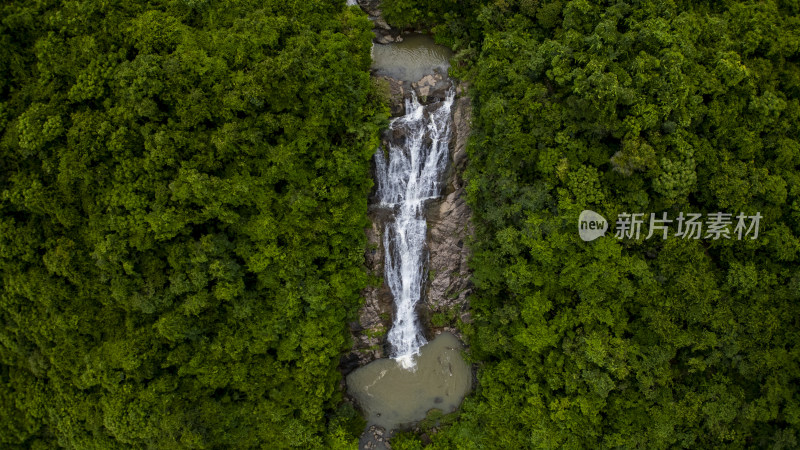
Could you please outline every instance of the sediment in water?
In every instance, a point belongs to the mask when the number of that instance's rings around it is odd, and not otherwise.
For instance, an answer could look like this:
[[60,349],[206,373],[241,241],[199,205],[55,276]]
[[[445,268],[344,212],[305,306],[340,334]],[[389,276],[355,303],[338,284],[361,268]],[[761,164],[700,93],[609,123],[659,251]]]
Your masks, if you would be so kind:
[[347,377],[348,392],[360,405],[369,425],[376,425],[388,430],[398,429],[423,419],[431,409],[438,409],[445,413],[453,412],[459,405],[471,387],[472,381],[471,367],[461,357],[462,345],[453,334],[446,332],[439,335],[421,349],[414,370],[408,370],[392,359],[379,359],[350,373]]

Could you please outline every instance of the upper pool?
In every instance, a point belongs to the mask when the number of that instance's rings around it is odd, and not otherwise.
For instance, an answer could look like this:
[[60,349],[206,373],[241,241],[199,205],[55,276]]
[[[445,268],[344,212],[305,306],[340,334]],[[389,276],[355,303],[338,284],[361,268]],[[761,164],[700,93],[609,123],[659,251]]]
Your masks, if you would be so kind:
[[406,81],[417,81],[427,74],[433,73],[435,69],[440,69],[446,74],[449,64],[449,60],[452,56],[452,51],[443,46],[436,44],[430,36],[417,33],[403,35],[403,41],[399,43],[385,44],[374,44],[372,53],[373,63],[372,67],[379,74]]

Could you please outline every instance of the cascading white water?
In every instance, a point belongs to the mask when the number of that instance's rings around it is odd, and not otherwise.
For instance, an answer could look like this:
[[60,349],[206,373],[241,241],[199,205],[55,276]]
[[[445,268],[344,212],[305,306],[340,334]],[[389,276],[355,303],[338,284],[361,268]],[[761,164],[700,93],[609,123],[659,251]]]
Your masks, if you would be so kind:
[[415,307],[422,295],[426,260],[425,246],[426,240],[426,222],[424,214],[424,201],[436,198],[441,192],[440,183],[448,158],[448,148],[451,132],[451,108],[456,92],[451,88],[444,101],[428,106],[421,105],[415,94],[405,101],[406,115],[395,119],[391,122],[389,132],[400,137],[389,145],[387,161],[382,148],[376,154],[377,191],[381,206],[392,208],[395,221],[386,225],[383,240],[385,252],[385,277],[394,298],[396,311],[392,327],[388,334],[388,340],[392,347],[392,356],[405,368],[415,368],[414,358],[426,342],[415,313]]

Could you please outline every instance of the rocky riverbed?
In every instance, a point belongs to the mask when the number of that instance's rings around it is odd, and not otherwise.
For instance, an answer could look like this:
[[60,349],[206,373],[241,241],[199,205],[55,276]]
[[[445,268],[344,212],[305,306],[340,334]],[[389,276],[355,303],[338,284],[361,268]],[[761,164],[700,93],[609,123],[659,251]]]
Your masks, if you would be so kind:
[[[464,340],[456,326],[458,322],[469,322],[468,296],[471,290],[470,275],[467,264],[469,253],[467,242],[471,232],[471,212],[465,201],[465,184],[462,175],[466,162],[466,145],[470,130],[471,109],[469,99],[465,96],[466,86],[455,84],[456,98],[452,106],[452,133],[448,151],[448,162],[440,197],[426,203],[428,269],[421,302],[416,306],[427,340],[432,341],[442,333],[449,332],[460,341]],[[373,225],[365,230],[368,240],[365,263],[374,282],[363,291],[364,305],[360,310],[358,320],[349,324],[354,343],[352,349],[342,360],[341,369],[345,375],[378,359],[390,357],[386,336],[391,327],[394,310],[393,298],[388,286],[383,282],[385,257],[383,235],[386,224],[391,218],[385,209],[378,206],[374,191],[370,201],[369,216]],[[435,48],[414,59],[415,64],[433,55],[428,69],[417,78],[408,76],[408,71],[402,72],[387,70],[376,64],[372,73],[377,82],[383,83],[389,96],[392,117],[404,116],[406,101],[414,94],[423,105],[430,105],[443,100],[453,84],[446,72],[450,52]],[[375,46],[395,45],[409,35],[393,29],[381,18],[379,0],[358,0],[358,4],[371,18],[375,24]],[[361,440],[361,448],[387,448],[392,431],[371,423]],[[383,138],[382,148],[388,148],[389,140],[396,142],[404,136],[390,135],[388,131]],[[395,52],[391,58],[402,58],[405,52]]]
[[[470,129],[470,105],[468,97],[460,96],[453,104],[453,135],[450,143],[448,168],[443,196],[427,204],[429,264],[423,303],[417,307],[429,340],[442,331],[450,331],[461,339],[460,332],[454,326],[458,321],[469,322],[467,298],[471,288],[467,264],[469,253],[466,243],[471,231],[470,224],[471,212],[465,201],[465,187],[462,174],[466,161],[466,144]],[[343,360],[342,368],[345,374],[378,358],[387,357],[386,334],[391,326],[393,299],[387,284],[380,282],[384,273],[383,231],[387,218],[384,210],[371,205],[369,215],[373,225],[366,230],[368,241],[365,262],[369,272],[377,282],[363,291],[365,302],[359,313],[359,320],[350,324],[354,345],[352,350]],[[391,104],[393,115],[404,114],[404,99],[414,90],[419,98],[427,98],[428,103],[443,99],[449,84],[441,73],[424,76],[419,82],[405,82],[387,77],[380,77],[389,83],[392,100]]]
[[[463,85],[456,85],[457,97],[453,106],[453,131],[449,151],[449,160],[443,197],[427,203],[429,268],[425,289],[424,301],[417,307],[429,340],[442,331],[449,331],[461,339],[461,335],[454,325],[459,321],[470,322],[467,299],[471,288],[467,264],[469,253],[466,243],[471,231],[471,212],[465,201],[465,187],[462,175],[466,160],[466,145],[470,130],[471,107]],[[359,313],[359,319],[350,324],[354,344],[351,352],[343,357],[341,368],[345,374],[376,359],[388,356],[386,334],[391,326],[393,301],[389,288],[382,281],[384,274],[384,252],[382,238],[386,218],[380,208],[372,206],[375,200],[373,195],[369,215],[373,225],[366,230],[368,245],[365,256],[366,265],[375,282],[363,292],[365,302]],[[433,64],[430,73],[415,81],[406,81],[379,74],[373,75],[388,85],[392,118],[405,115],[405,101],[414,90],[422,103],[429,104],[443,99],[452,83],[441,68]],[[382,45],[380,36],[389,30],[381,16],[379,0],[358,0],[358,4],[376,23],[376,45]]]

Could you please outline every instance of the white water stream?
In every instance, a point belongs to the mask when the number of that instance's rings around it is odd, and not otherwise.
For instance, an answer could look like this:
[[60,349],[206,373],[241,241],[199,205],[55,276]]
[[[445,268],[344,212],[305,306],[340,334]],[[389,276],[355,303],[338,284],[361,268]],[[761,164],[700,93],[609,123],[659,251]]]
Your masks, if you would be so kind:
[[411,99],[406,99],[406,115],[393,120],[390,125],[390,133],[399,137],[389,144],[388,161],[381,148],[376,154],[377,192],[382,206],[392,208],[395,221],[387,223],[383,238],[385,253],[385,277],[394,299],[396,310],[392,327],[387,338],[392,347],[392,357],[406,369],[415,368],[415,357],[427,342],[422,332],[415,309],[422,296],[427,255],[426,250],[426,222],[424,212],[424,203],[440,195],[443,175],[448,159],[448,148],[451,132],[451,110],[455,93],[452,88],[448,93],[445,100],[431,106],[422,106],[413,92]]

